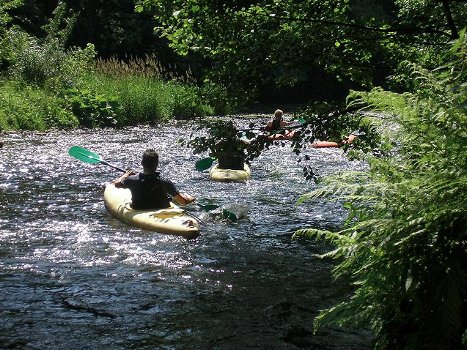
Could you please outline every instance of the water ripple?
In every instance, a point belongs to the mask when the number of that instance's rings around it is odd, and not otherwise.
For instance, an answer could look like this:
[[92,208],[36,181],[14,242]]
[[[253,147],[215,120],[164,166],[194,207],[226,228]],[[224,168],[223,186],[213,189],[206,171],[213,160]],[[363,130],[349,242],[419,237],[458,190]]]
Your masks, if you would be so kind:
[[[211,182],[207,173],[194,170],[194,163],[201,157],[178,145],[178,140],[189,135],[193,129],[192,123],[175,123],[164,127],[143,126],[120,129],[84,130],[16,135],[15,142],[7,143],[0,151],[0,315],[2,319],[0,347],[34,349],[172,349],[241,348],[296,349],[294,342],[314,347],[368,349],[370,336],[364,331],[355,334],[332,329],[314,336],[311,332],[312,320],[319,310],[337,301],[345,291],[333,284],[330,274],[331,264],[315,257],[329,248],[320,243],[303,240],[291,241],[295,229],[307,227],[335,228],[341,224],[345,213],[340,204],[318,201],[297,206],[295,201],[303,193],[315,189],[316,185],[303,179],[301,166],[288,147],[273,147],[252,163],[252,179],[244,184]],[[67,149],[74,145],[80,145],[102,155],[104,159],[121,167],[139,169],[141,153],[146,148],[154,146],[161,154],[161,172],[173,179],[181,190],[195,194],[201,200],[208,200],[245,215],[242,220],[232,223],[220,220],[219,215],[192,210],[206,221],[199,238],[189,241],[179,237],[149,232],[128,226],[111,217],[105,210],[102,199],[104,183],[121,174],[107,166],[82,163],[68,156]],[[309,149],[312,164],[324,175],[347,169],[360,169],[362,164],[347,161],[339,150]],[[291,340],[283,334],[302,329],[300,339]]]

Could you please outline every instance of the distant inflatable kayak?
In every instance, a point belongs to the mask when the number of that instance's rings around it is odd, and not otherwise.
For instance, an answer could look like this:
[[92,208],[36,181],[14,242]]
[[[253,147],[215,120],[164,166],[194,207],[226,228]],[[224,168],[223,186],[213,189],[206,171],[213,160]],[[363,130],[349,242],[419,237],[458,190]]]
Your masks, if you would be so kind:
[[218,165],[217,165],[210,169],[210,175],[213,180],[218,181],[224,181],[241,182],[249,179],[251,172],[249,167],[246,163],[244,166],[244,170],[222,169],[218,168]]
[[199,235],[199,222],[195,219],[187,214],[184,210],[171,203],[171,207],[166,209],[154,210],[136,210],[131,207],[131,193],[129,189],[117,188],[112,184],[108,184],[105,189],[104,194],[104,200],[106,208],[113,216],[122,221],[133,226],[148,230],[162,233],[182,236],[188,239],[193,238]]
[[330,141],[315,141],[312,145],[313,148],[337,148],[341,146],[339,143]]

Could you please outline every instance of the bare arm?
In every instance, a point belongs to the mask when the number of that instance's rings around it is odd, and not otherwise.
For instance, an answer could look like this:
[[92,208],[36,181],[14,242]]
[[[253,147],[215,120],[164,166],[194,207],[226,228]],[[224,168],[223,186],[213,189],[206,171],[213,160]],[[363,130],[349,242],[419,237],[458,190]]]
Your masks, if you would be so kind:
[[124,179],[128,178],[128,177],[136,174],[133,170],[129,169],[123,175],[116,179],[112,181],[112,185],[113,183],[117,188],[122,187],[123,184],[122,183]]
[[354,141],[357,136],[352,134],[348,135],[342,142],[342,144],[350,144]]
[[186,205],[194,201],[195,201],[196,198],[188,194],[184,193],[179,193],[173,197],[174,200],[181,205]]

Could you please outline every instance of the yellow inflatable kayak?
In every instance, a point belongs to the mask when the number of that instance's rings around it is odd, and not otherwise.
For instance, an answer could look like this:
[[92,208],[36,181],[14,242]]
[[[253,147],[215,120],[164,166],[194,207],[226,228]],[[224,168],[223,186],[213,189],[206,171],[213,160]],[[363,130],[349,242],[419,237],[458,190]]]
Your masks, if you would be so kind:
[[171,207],[166,209],[154,210],[136,210],[131,208],[131,193],[129,189],[116,188],[113,184],[107,184],[104,193],[104,200],[107,210],[116,218],[126,223],[144,229],[169,234],[182,236],[188,239],[193,238],[199,235],[199,222],[195,219],[187,214],[184,210],[171,203]]
[[210,175],[213,180],[218,181],[230,181],[239,182],[244,181],[250,178],[251,171],[249,167],[246,163],[244,166],[244,170],[223,169],[219,169],[217,165],[210,169]]

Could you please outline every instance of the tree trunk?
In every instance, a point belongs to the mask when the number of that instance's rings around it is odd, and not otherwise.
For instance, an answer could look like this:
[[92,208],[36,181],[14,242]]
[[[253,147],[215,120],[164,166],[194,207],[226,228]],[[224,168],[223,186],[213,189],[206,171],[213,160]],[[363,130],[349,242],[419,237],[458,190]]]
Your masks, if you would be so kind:
[[451,38],[453,39],[457,39],[459,38],[459,34],[456,26],[454,22],[449,4],[449,0],[442,0],[442,2],[447,22],[448,25],[451,32]]

